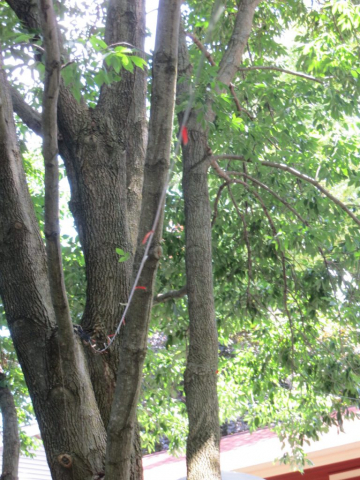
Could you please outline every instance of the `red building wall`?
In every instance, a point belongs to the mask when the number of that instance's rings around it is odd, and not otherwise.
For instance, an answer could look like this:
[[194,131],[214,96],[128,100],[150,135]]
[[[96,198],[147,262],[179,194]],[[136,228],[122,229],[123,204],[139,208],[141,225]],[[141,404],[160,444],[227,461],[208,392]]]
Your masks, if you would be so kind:
[[266,477],[267,480],[329,480],[331,475],[347,472],[349,476],[346,476],[346,480],[360,480],[360,476],[356,471],[355,476],[351,476],[351,472],[360,468],[360,451],[359,453],[359,457],[355,459],[319,467],[315,467],[305,470],[304,475],[298,472],[294,472],[280,475]]

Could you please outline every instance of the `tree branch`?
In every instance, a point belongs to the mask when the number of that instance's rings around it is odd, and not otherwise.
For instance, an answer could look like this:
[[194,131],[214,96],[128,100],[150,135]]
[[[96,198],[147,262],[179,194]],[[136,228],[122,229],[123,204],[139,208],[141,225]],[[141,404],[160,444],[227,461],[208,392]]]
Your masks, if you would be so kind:
[[214,210],[212,219],[211,223],[211,227],[213,227],[215,223],[217,217],[218,211],[218,204],[222,194],[223,190],[228,184],[228,182],[224,182],[219,188],[215,199],[214,206]]
[[228,184],[228,189],[230,197],[234,205],[235,209],[243,224],[244,230],[244,238],[247,250],[248,262],[248,274],[247,297],[247,301],[249,304],[250,294],[250,284],[252,280],[253,275],[252,274],[252,267],[251,248],[245,215],[241,213],[241,212],[231,189],[230,184]]
[[42,136],[41,114],[31,107],[26,103],[22,96],[15,87],[10,87],[10,91],[13,105],[14,112],[19,116],[24,123],[26,125],[35,133],[40,136]]
[[248,39],[251,33],[254,13],[261,0],[241,0],[239,5],[234,28],[231,38],[229,42],[229,46],[222,58],[217,78],[217,80],[227,85],[230,83],[242,61],[243,54],[247,44]]
[[153,299],[153,306],[162,303],[166,302],[172,299],[174,299],[181,298],[187,295],[187,287],[185,284],[185,286],[178,290],[171,290],[162,294],[160,294],[156,295]]
[[[279,169],[285,171],[302,180],[313,185],[322,193],[336,204],[354,220],[356,224],[360,226],[360,219],[355,215],[350,210],[343,202],[333,195],[316,180],[306,175],[287,165],[283,164],[279,164],[274,162],[264,161],[257,161],[258,164],[268,167]],[[241,155],[224,155],[219,155],[211,157],[214,161],[227,159],[230,160],[237,160],[248,163],[251,162]]]
[[196,35],[190,32],[185,32],[186,36],[192,39],[193,41],[199,49],[204,55],[212,66],[216,66],[216,65],[210,53],[206,48],[201,42]]
[[235,91],[234,86],[231,82],[229,85],[229,88],[232,95],[237,108],[238,112],[241,113],[243,112],[247,114],[251,121],[255,119],[249,111],[241,106],[239,101],[237,97]]
[[282,250],[281,245],[279,239],[277,235],[277,230],[274,222],[263,200],[259,194],[250,188],[246,182],[239,180],[229,178],[229,173],[224,171],[217,163],[213,156],[213,159],[211,163],[214,168],[220,177],[224,178],[230,183],[237,183],[242,185],[249,190],[252,195],[257,199],[261,206],[269,222],[272,233],[275,240],[279,248],[278,248],[282,265],[283,283],[284,286],[283,291],[283,298],[284,308],[289,321],[290,328],[291,332],[292,344],[292,349],[294,348],[292,319],[287,305],[287,299],[288,291],[286,271],[286,261],[284,253]]
[[40,28],[40,21],[38,7],[37,2],[30,1],[16,0],[6,0],[11,9],[12,9],[20,20],[25,23],[28,28],[33,31],[38,31]]
[[325,80],[326,80],[332,77],[325,77],[324,79],[318,78],[299,72],[297,72],[282,68],[274,66],[251,66],[249,67],[240,67],[239,66],[238,71],[245,72],[255,70],[271,70],[276,71],[303,78],[307,80],[314,81],[318,83],[323,84]]
[[59,216],[59,184],[58,145],[57,107],[59,92],[61,63],[56,21],[52,0],[38,0],[45,51],[45,78],[42,111],[43,153],[45,165],[45,229],[47,260],[51,294],[56,318],[59,328],[59,333],[63,340],[68,352],[74,352],[74,336],[69,307],[66,294],[61,254]]
[[303,223],[307,226],[308,226],[308,222],[285,200],[281,197],[273,190],[265,184],[261,182],[255,178],[251,176],[246,173],[234,171],[227,171],[227,175],[241,176],[260,186],[263,189],[267,191],[272,195],[278,200],[287,208]]
[[163,201],[166,190],[170,160],[177,65],[178,39],[181,0],[160,0],[153,65],[152,97],[149,124],[149,138],[146,155],[144,183],[138,236],[139,244],[135,255],[134,268],[134,281],[145,288],[135,292],[135,301],[131,302],[132,294],[137,283],[132,287],[128,305],[130,305],[126,319],[129,319],[123,333],[121,345],[121,360],[118,368],[116,385],[110,420],[107,431],[108,435],[105,474],[107,480],[124,480],[129,478],[130,459],[136,411],[141,385],[143,364],[146,352],[148,332],[157,265],[161,252],[160,240],[162,236],[163,220]]

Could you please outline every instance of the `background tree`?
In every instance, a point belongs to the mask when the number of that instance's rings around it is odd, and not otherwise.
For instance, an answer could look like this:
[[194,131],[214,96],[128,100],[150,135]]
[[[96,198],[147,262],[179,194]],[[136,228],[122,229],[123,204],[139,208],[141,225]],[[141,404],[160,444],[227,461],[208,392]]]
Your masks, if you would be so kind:
[[[139,416],[144,440],[166,433],[173,447],[179,445],[178,433],[184,424],[184,388],[189,417],[188,478],[219,478],[218,383],[221,421],[242,415],[252,428],[273,423],[282,437],[287,436],[300,460],[302,443],[333,422],[340,422],[347,406],[358,402],[359,367],[358,360],[357,274],[358,238],[357,197],[358,131],[347,126],[358,117],[358,7],[349,2],[331,2],[311,7],[301,2],[231,2],[222,11],[217,3],[189,1],[183,11],[183,24],[178,35],[179,2],[160,2],[156,46],[152,61],[149,127],[146,123],[146,70],[143,50],[145,3],[124,1],[89,6],[87,25],[70,28],[69,17],[81,19],[84,13],[64,4],[56,5],[59,29],[49,32],[51,5],[12,1],[1,5],[6,23],[2,32],[7,70],[17,87],[9,87],[1,70],[1,221],[0,289],[9,326],[39,422],[53,478],[94,478],[103,475],[106,462],[106,478],[141,478],[140,450],[134,412],[139,398],[156,270],[160,252],[162,214],[156,232],[152,232],[158,204],[162,202],[169,164],[178,45],[179,57],[177,100],[178,125],[188,125],[183,138],[183,175],[176,163],[165,214],[164,257],[160,268],[150,341],[159,338],[161,346],[150,350],[146,366]],[[81,250],[68,238],[63,239],[64,281],[59,259],[59,245],[45,256],[39,225],[43,228],[42,199],[30,200],[12,119],[12,106],[19,117],[18,134],[24,138],[25,126],[58,145],[71,189],[70,207],[79,233]],[[58,239],[56,208],[49,214],[59,175],[53,173],[57,145],[44,142],[45,172],[45,234],[48,244]],[[16,74],[20,61],[36,73],[33,87],[21,85]],[[105,353],[99,355],[123,319],[129,295],[135,294],[119,336]],[[151,248],[136,291],[131,286],[146,248]],[[61,70],[57,112],[54,93],[46,94]],[[189,300],[189,321],[185,300],[179,300],[186,292]],[[70,317],[81,326],[74,335]],[[45,79],[45,101],[38,100]],[[85,265],[86,295],[81,295]],[[179,183],[182,174],[185,209]],[[54,51],[57,30],[60,50]],[[218,336],[220,341],[220,364],[218,368]],[[216,279],[213,293],[212,262]],[[67,284],[68,305],[62,283]],[[43,121],[38,113],[41,102]]]
[[2,414],[3,436],[2,472],[1,479],[4,480],[17,480],[18,476],[19,457],[20,449],[20,440],[18,428],[18,423],[16,409],[14,399],[8,384],[5,373],[0,373],[0,407]]

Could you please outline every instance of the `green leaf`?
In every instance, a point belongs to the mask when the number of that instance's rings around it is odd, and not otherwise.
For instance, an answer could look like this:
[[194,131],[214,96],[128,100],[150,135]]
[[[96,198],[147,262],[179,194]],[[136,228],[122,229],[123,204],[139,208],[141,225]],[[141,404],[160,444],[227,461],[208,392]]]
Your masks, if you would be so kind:
[[120,248],[115,248],[116,252],[119,256],[118,261],[120,263],[127,261],[130,257],[130,253],[129,252],[125,252],[124,250]]
[[130,59],[135,65],[143,70],[144,68],[147,64],[146,60],[140,57],[136,56],[129,56]]
[[108,46],[107,45],[103,40],[95,36],[91,36],[89,40],[95,51],[99,51],[107,49]]

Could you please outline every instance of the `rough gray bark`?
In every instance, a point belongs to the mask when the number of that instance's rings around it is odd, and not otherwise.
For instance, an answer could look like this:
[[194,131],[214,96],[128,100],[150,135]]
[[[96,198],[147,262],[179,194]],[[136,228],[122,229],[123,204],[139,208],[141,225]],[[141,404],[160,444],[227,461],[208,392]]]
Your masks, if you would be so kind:
[[[207,173],[209,166],[209,151],[207,133],[197,121],[197,111],[192,111],[187,122],[189,143],[183,146],[183,187],[185,207],[185,233],[186,251],[185,255],[189,320],[190,326],[189,333],[190,343],[186,369],[184,378],[185,382],[186,403],[189,420],[189,434],[187,444],[187,478],[192,479],[212,480],[220,479],[220,458],[219,454],[220,434],[218,415],[218,402],[216,389],[218,357],[218,343],[213,292],[211,244],[211,209],[209,199],[207,181]],[[179,76],[188,76],[191,70],[187,48],[185,33],[180,33]],[[188,82],[178,83],[177,94],[179,101],[188,93]],[[183,114],[179,114],[179,124],[182,124]]]
[[[142,261],[145,247],[142,243],[144,236],[151,230],[157,209],[167,182],[170,159],[170,154],[177,65],[178,35],[180,11],[180,0],[160,0],[153,66],[152,97],[149,127],[149,140],[147,149],[138,242],[139,246],[136,252],[134,274]],[[129,451],[128,447],[133,434],[136,407],[140,391],[143,362],[146,354],[148,330],[157,264],[161,254],[162,216],[161,216],[146,263],[138,284],[146,287],[146,291],[139,290],[136,294],[128,315],[125,329],[121,339],[121,359],[118,370],[116,388],[108,430],[106,473],[106,480],[128,480]]]
[[[218,344],[213,291],[211,243],[211,210],[208,193],[207,174],[211,159],[211,151],[208,144],[208,131],[197,120],[197,111],[191,110],[187,123],[189,141],[187,145],[183,145],[183,188],[185,208],[186,271],[189,320],[190,321],[189,336],[190,341],[185,378],[186,403],[189,420],[189,434],[187,444],[187,479],[192,480],[213,480],[220,479],[220,459],[219,452],[220,436],[218,416],[217,382]],[[261,0],[242,0],[239,4],[234,29],[227,49],[220,63],[217,80],[228,85],[239,67],[246,44],[251,31],[254,12]],[[191,69],[187,48],[185,32],[181,31],[180,36],[179,63],[179,75],[189,80]],[[182,81],[177,88],[177,95],[179,103],[189,95],[189,81]],[[208,103],[207,122],[214,120],[210,100]],[[179,125],[183,121],[184,113],[179,113]]]
[[55,480],[82,480],[91,479],[94,473],[102,469],[105,445],[105,432],[94,397],[83,355],[78,343],[74,342],[74,363],[71,370],[62,355],[62,348],[57,329],[48,280],[45,252],[27,186],[22,163],[16,139],[11,100],[4,70],[0,68],[0,279],[0,293],[3,300],[9,327],[19,361],[22,367],[42,434],[52,475]]
[[46,241],[47,262],[51,296],[60,338],[64,360],[70,364],[63,365],[71,369],[74,363],[73,354],[75,350],[74,341],[74,334],[66,292],[62,263],[60,239],[59,208],[59,184],[58,143],[57,109],[60,79],[60,50],[57,35],[57,25],[52,0],[39,0],[38,4],[44,41],[45,59],[45,77],[42,107],[42,116],[43,154],[45,166],[45,226],[44,230]]
[[6,383],[6,376],[4,373],[0,373],[0,407],[2,414],[3,444],[2,467],[2,471],[1,480],[18,480],[18,471],[20,448],[20,439],[18,430],[17,415],[13,396],[9,388]]
[[[125,263],[118,263],[116,246],[134,254],[138,235],[138,223],[141,199],[145,151],[147,138],[145,93],[146,89],[146,73],[137,68],[134,74],[122,71],[122,82],[102,87],[99,102],[95,109],[88,109],[83,102],[77,103],[67,88],[60,84],[60,93],[58,107],[59,149],[65,163],[71,190],[70,208],[74,216],[85,257],[87,285],[86,304],[82,326],[102,347],[108,335],[114,332],[122,312],[121,304],[127,301],[132,273],[132,260]],[[143,50],[145,33],[145,5],[143,0],[115,0],[109,3],[105,39],[110,44],[122,41],[130,43],[139,49],[136,54]],[[106,355],[98,355],[90,348],[86,349],[88,365],[97,402],[104,424],[108,423],[120,353],[120,349],[116,346]],[[36,113],[14,92],[13,97],[17,112],[27,124],[41,134]],[[24,2],[15,0],[10,3],[25,25],[40,25],[38,14],[34,9],[24,8]],[[135,430],[131,466],[131,478],[141,479],[140,448],[137,428]],[[166,176],[166,169],[160,159],[158,171],[153,171],[152,161],[155,165],[159,158],[152,157],[156,148],[154,144],[148,167],[152,188],[159,178]],[[128,317],[136,320],[147,328],[150,316],[149,302],[144,302]],[[154,216],[157,190],[149,192],[144,216],[150,220]],[[157,261],[158,249],[154,247],[152,257],[148,263],[149,293],[152,288]],[[167,129],[165,150],[170,148],[174,86],[169,106],[170,118],[163,119]],[[141,351],[146,351],[146,335],[133,329],[133,343],[139,342]],[[130,452],[132,435],[122,439],[121,451]],[[135,362],[137,391],[141,380],[142,358],[140,363]],[[168,61],[173,64],[170,76],[176,77],[176,44],[175,55]],[[119,387],[117,394],[123,398],[123,390]],[[163,95],[158,93],[154,98],[157,102]],[[162,148],[158,151],[169,161]],[[153,135],[156,141],[162,135],[157,133]],[[134,426],[134,408],[130,419]],[[143,231],[150,228],[145,220]],[[123,353],[127,356],[127,348],[123,348]],[[173,36],[177,39],[177,27]],[[159,130],[163,129],[163,124],[159,123]],[[31,18],[26,17],[31,9]],[[131,403],[136,406],[136,399]]]
[[[102,347],[108,335],[114,333],[123,308],[121,304],[127,301],[132,272],[132,261],[119,263],[115,247],[134,253],[136,245],[146,143],[147,139],[145,94],[146,90],[146,73],[137,68],[134,74],[122,71],[122,81],[108,86],[103,86],[97,108],[89,110],[82,102],[78,103],[61,83],[58,110],[58,117],[60,138],[59,149],[65,163],[71,190],[70,208],[74,216],[85,257],[87,285],[86,304],[81,327],[95,338]],[[136,54],[143,50],[145,34],[145,6],[143,0],[130,1],[115,0],[109,4],[106,37],[108,44],[123,41],[130,43],[139,49]],[[86,349],[88,364],[97,402],[105,425],[109,419],[120,349],[116,345],[108,355],[96,355],[92,349]],[[14,94],[17,112],[29,126],[37,126],[35,113]],[[26,25],[33,24],[37,18],[37,29],[40,23],[34,10],[29,20],[22,2],[15,0],[10,4]]]

